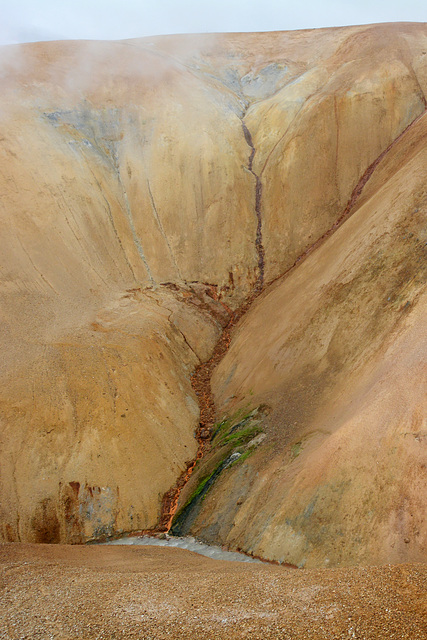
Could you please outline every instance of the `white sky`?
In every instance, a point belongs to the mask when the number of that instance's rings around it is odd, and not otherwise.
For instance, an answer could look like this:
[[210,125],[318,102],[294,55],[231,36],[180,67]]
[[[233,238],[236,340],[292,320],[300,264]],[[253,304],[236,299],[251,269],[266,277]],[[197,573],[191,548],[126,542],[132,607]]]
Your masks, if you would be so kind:
[[0,0],[0,44],[57,39],[118,39],[174,33],[201,33],[208,32],[284,30],[381,22],[427,22],[427,0],[71,0]]

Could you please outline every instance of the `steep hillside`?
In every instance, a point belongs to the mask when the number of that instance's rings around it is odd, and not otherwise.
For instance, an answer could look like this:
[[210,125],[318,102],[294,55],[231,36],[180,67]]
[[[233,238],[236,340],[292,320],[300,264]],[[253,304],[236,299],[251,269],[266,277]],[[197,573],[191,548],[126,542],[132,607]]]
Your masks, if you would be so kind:
[[[107,43],[47,43],[4,48],[0,51],[1,267],[0,523],[4,540],[80,542],[103,535],[154,527],[160,518],[162,498],[196,455],[195,429],[200,422],[198,400],[210,391],[190,384],[194,368],[211,357],[227,323],[240,316],[263,290],[235,331],[230,349],[213,376],[213,389],[219,419],[266,405],[255,415],[257,443],[245,458],[220,474],[191,523],[192,532],[271,558],[311,564],[422,558],[426,545],[422,506],[425,468],[422,418],[423,270],[425,266],[425,118],[427,82],[427,26],[403,24],[278,33],[166,37]],[[181,507],[217,455],[215,448],[198,467],[181,498]]]
[[[425,512],[427,459],[426,452],[426,300],[427,198],[425,169],[427,157],[427,116],[423,116],[401,139],[377,168],[365,189],[363,203],[343,226],[256,301],[237,329],[229,351],[213,375],[213,388],[220,414],[233,420],[223,426],[229,431],[214,439],[213,455],[242,453],[231,468],[224,471],[202,503],[190,516],[191,532],[262,556],[301,565],[382,562],[425,559],[427,547]],[[250,408],[265,405],[261,415],[247,415]],[[210,469],[208,458],[200,473]]]

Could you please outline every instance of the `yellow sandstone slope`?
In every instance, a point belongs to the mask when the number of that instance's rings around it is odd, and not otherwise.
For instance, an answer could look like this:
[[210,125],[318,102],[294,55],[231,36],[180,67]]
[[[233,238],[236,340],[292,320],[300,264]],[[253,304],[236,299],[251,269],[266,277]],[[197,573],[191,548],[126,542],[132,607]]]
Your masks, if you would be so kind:
[[[420,118],[385,154],[386,149],[425,111],[427,31],[426,25],[402,24],[282,33],[168,37],[109,43],[49,43],[2,48],[0,59],[1,197],[1,428],[0,505],[1,533],[4,540],[79,542],[103,535],[154,527],[159,517],[162,497],[197,453],[193,432],[199,421],[197,397],[189,381],[195,366],[209,358],[231,311],[265,288],[240,326],[212,381],[219,417],[232,415],[239,406],[268,405],[262,428],[266,435],[255,452],[224,472],[207,495],[192,531],[270,558],[310,564],[421,558],[425,554],[424,487],[422,403],[422,280],[425,207],[424,117]],[[269,284],[297,263],[285,279]],[[305,262],[297,259],[315,245]],[[191,482],[196,486],[204,465]]]

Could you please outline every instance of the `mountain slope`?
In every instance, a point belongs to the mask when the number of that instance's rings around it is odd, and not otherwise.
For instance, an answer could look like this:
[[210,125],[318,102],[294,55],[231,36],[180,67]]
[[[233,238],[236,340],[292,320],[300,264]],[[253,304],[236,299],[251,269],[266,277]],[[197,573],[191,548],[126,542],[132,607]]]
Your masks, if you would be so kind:
[[425,182],[427,121],[425,115],[399,142],[375,172],[364,193],[364,202],[346,223],[284,278],[259,298],[237,328],[229,351],[213,375],[213,387],[220,414],[233,415],[238,407],[270,406],[269,414],[261,421],[265,437],[252,455],[225,472],[206,498],[190,532],[273,559],[307,565],[378,561],[422,560],[426,554],[425,497],[426,452],[425,405],[426,215],[427,197]]
[[[232,312],[265,289],[236,331],[230,350],[214,375],[213,388],[219,416],[232,415],[238,406],[268,404],[262,446],[244,462],[225,471],[206,499],[194,532],[273,558],[312,563],[386,560],[390,557],[416,559],[425,552],[425,540],[414,490],[407,486],[409,460],[423,444],[423,426],[414,427],[423,392],[407,371],[419,371],[423,328],[424,127],[427,33],[425,25],[401,24],[267,34],[165,37],[110,43],[47,43],[4,48],[1,57],[1,318],[1,532],[6,540],[77,542],[118,532],[154,527],[160,516],[162,498],[197,453],[193,433],[199,421],[198,398],[189,381],[195,366],[209,358]],[[355,506],[368,494],[369,525],[360,511],[336,513],[353,493]],[[372,487],[372,449],[385,441],[377,483]],[[254,485],[235,514],[229,503],[251,477]],[[378,487],[388,483],[387,504],[379,515]],[[402,415],[396,413],[396,384],[407,401]],[[419,485],[424,462],[420,462],[410,487]],[[289,450],[298,442],[298,456],[289,461]],[[362,487],[356,490],[348,478],[357,476]],[[340,445],[336,468],[328,467]],[[369,441],[358,423],[369,424]],[[391,456],[398,471],[391,482]],[[357,453],[361,469],[351,466]],[[283,283],[279,278],[296,264]]]

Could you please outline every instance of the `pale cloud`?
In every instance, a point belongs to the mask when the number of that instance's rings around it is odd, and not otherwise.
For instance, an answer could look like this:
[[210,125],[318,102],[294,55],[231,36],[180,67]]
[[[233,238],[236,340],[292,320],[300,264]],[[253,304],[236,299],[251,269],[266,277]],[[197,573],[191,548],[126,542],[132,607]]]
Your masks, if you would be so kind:
[[348,0],[307,0],[300,2],[281,0],[76,0],[72,2],[59,2],[55,0],[15,0],[9,3],[5,0],[0,0],[2,5],[0,15],[0,44],[30,41],[61,39],[120,39],[172,33],[202,33],[207,32],[283,30],[381,22],[410,21],[422,22],[427,20],[426,0]]

